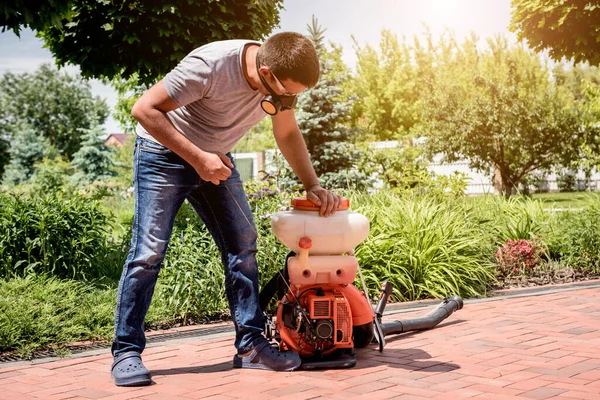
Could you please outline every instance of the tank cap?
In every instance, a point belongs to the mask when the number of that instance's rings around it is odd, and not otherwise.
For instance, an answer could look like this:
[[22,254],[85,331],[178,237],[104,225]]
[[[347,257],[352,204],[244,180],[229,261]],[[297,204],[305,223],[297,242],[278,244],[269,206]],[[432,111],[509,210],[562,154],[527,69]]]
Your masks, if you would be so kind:
[[[291,204],[292,208],[297,210],[312,211],[318,211],[321,207],[304,197],[293,198]],[[341,202],[336,211],[348,210],[350,206],[350,201],[346,198],[342,198]]]
[[312,241],[310,238],[306,237],[301,237],[298,244],[301,249],[310,249],[312,246]]

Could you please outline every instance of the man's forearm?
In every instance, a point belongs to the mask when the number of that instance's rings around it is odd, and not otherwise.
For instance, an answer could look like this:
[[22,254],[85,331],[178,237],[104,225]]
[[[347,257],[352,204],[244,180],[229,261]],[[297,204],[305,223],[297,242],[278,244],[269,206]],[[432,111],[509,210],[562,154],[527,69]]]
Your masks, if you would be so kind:
[[311,162],[307,148],[301,133],[298,131],[289,133],[283,137],[276,137],[277,144],[283,155],[306,189],[319,184],[319,181]]
[[138,113],[134,115],[135,119],[143,126],[146,131],[158,141],[181,157],[191,165],[196,167],[203,158],[206,153],[196,146],[178,131],[173,125],[166,113],[154,108],[150,108]]

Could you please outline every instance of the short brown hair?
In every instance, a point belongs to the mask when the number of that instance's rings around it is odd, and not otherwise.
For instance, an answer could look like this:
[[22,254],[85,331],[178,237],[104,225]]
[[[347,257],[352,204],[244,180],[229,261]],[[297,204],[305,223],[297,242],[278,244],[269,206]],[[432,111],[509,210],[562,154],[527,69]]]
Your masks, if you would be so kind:
[[320,72],[319,59],[311,40],[299,33],[293,32],[281,32],[270,37],[260,46],[258,53],[258,62],[268,67],[278,79],[290,79],[309,87],[315,86],[319,78]]

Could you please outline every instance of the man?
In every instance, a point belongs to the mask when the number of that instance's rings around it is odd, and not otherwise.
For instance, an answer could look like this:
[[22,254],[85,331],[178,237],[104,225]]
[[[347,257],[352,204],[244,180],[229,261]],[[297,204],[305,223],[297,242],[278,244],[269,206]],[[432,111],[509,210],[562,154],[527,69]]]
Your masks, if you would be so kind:
[[290,371],[299,367],[301,362],[297,353],[287,351],[281,353],[263,338],[264,320],[258,301],[258,269],[256,259],[256,231],[240,178],[229,153],[239,139],[268,113],[272,116],[274,135],[279,148],[305,187],[308,199],[320,206],[320,214],[326,217],[337,209],[341,198],[320,186],[294,115],[295,95],[316,84],[319,77],[319,61],[311,41],[299,33],[284,32],[272,36],[262,44],[252,41],[234,40],[211,43],[194,50],[183,59],[177,67],[139,98],[131,112],[138,122],[134,168],[135,206],[131,246],[119,285],[115,315],[115,335],[111,351],[113,355],[112,376],[117,386],[146,385],[152,383],[150,373],[142,363],[141,354],[145,347],[144,320],[149,307],[160,268],[170,237],[176,213],[186,198],[201,217],[220,249],[225,272],[226,293],[236,333],[233,367]]

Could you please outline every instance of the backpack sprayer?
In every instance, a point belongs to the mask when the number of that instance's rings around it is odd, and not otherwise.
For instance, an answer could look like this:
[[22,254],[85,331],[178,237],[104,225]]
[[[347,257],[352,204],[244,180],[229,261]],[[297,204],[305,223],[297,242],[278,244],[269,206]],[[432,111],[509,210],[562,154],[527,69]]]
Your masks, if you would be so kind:
[[[305,198],[297,198],[292,201],[292,211],[278,212],[271,217],[274,235],[291,250],[286,260],[283,270],[272,278],[259,294],[260,307],[264,310],[275,295],[279,298],[274,322],[271,315],[267,315],[266,337],[277,341],[281,350],[294,350],[302,357],[302,369],[339,368],[349,368],[357,364],[353,349],[366,347],[375,339],[379,345],[379,352],[383,351],[385,344],[385,336],[410,331],[430,329],[464,306],[462,299],[457,296],[447,298],[428,314],[422,317],[403,321],[394,321],[382,323],[381,319],[392,290],[392,283],[384,282],[376,308],[371,305],[363,276],[353,251],[369,234],[369,221],[364,215],[349,210],[349,201],[344,199],[334,215],[325,218],[319,217],[319,207]],[[362,282],[363,292],[353,285],[358,272]]]

